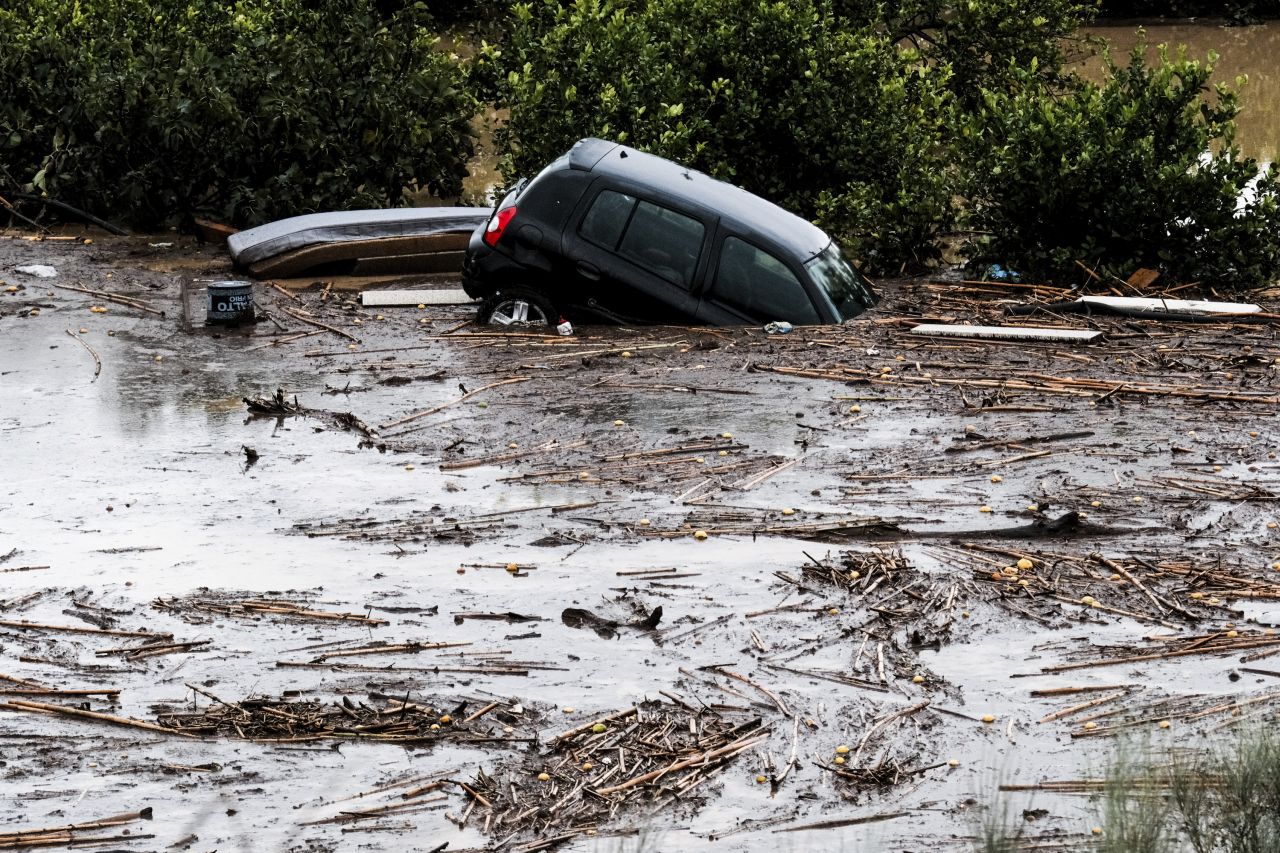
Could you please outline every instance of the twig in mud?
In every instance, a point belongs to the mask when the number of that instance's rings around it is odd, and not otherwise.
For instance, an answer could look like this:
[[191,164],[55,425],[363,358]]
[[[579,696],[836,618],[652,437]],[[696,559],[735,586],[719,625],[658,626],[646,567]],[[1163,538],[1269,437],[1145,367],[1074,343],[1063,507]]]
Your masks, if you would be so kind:
[[101,358],[95,350],[77,334],[68,329],[66,333],[84,347],[94,360],[95,368],[93,379],[90,381],[95,383],[101,372],[102,366]]

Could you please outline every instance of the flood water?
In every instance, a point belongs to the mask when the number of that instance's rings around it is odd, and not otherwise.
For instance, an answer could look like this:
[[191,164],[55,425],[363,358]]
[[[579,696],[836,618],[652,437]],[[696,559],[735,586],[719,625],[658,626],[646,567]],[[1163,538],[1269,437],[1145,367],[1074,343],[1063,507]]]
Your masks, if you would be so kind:
[[1277,141],[1280,136],[1280,76],[1277,72],[1275,58],[1280,50],[1280,21],[1245,27],[1227,27],[1213,22],[1176,22],[1178,23],[1122,24],[1093,27],[1089,32],[1106,38],[1112,45],[1113,55],[1122,63],[1144,33],[1149,46],[1168,45],[1173,55],[1180,45],[1185,45],[1188,57],[1204,61],[1211,50],[1219,55],[1213,81],[1231,84],[1242,74],[1248,78],[1242,97],[1243,110],[1237,120],[1238,128],[1237,141],[1243,154],[1265,163],[1275,161]]

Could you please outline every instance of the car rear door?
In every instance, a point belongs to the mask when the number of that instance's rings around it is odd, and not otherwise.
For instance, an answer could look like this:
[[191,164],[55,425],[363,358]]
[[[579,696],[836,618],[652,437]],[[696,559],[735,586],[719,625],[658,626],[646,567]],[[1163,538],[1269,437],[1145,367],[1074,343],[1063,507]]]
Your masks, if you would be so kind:
[[701,295],[698,316],[702,322],[717,325],[758,325],[779,320],[801,325],[822,324],[824,316],[804,284],[805,276],[755,237],[722,229],[717,235]]
[[673,323],[694,322],[699,301],[693,290],[716,222],[704,214],[684,210],[633,187],[602,180],[587,192],[580,214],[572,219],[565,235],[565,253],[579,282],[573,289],[576,302],[591,299],[624,318]]

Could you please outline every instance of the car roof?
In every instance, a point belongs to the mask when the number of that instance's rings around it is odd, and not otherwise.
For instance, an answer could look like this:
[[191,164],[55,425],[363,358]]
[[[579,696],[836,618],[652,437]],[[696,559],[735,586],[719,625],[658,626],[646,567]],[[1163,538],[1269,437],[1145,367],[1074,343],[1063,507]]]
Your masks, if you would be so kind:
[[577,142],[569,152],[569,164],[572,169],[607,175],[654,187],[666,193],[707,209],[725,220],[736,223],[797,251],[806,259],[821,252],[832,241],[821,229],[800,217],[746,190],[666,159],[603,139],[587,138]]

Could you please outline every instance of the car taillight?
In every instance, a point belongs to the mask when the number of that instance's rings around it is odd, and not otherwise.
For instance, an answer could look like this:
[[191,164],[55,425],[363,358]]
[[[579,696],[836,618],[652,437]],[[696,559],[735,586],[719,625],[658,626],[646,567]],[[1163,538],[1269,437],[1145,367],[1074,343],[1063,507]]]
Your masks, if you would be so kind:
[[491,247],[496,246],[507,226],[518,210],[513,206],[498,211],[491,219],[483,236],[484,242]]

